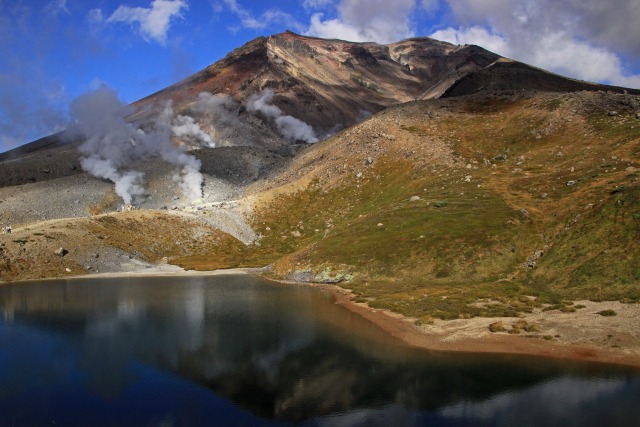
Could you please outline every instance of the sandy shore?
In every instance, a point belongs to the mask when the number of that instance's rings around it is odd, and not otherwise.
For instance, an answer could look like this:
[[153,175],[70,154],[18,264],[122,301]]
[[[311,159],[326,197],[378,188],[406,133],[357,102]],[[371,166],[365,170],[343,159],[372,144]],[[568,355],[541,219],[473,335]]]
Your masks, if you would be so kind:
[[[435,320],[433,324],[416,326],[415,320],[390,311],[372,309],[365,304],[355,303],[351,292],[334,285],[311,285],[329,290],[335,298],[335,302],[373,322],[386,332],[413,347],[431,350],[476,353],[493,353],[526,355],[640,367],[640,304],[625,304],[618,302],[602,302],[580,301],[575,303],[586,306],[572,313],[563,313],[557,310],[544,312],[538,311],[519,318],[475,318],[444,321]],[[488,325],[499,320],[508,325],[523,320],[539,327],[540,331],[535,333],[510,334],[506,332],[491,333]],[[616,310],[617,316],[603,317],[597,312],[608,309]]]
[[[336,285],[316,284],[276,281],[294,286],[311,286],[326,290],[331,293],[336,304],[360,315],[378,326],[386,333],[403,341],[409,346],[429,350],[476,353],[517,354],[640,367],[640,304],[625,304],[618,302],[579,301],[575,304],[585,306],[571,313],[563,313],[557,310],[544,312],[540,310],[519,318],[478,318],[443,321],[435,320],[433,324],[416,325],[415,320],[390,311],[373,309],[364,304],[355,302],[351,292]],[[174,266],[157,265],[142,271],[98,273],[64,278],[76,278],[180,276],[210,276],[244,274],[260,275],[263,269],[245,268],[209,271],[186,271]],[[506,332],[493,333],[488,329],[491,323],[501,321],[507,328],[521,320],[536,326],[538,331],[531,333],[510,334]],[[603,310],[614,310],[617,315],[608,317],[597,314]]]

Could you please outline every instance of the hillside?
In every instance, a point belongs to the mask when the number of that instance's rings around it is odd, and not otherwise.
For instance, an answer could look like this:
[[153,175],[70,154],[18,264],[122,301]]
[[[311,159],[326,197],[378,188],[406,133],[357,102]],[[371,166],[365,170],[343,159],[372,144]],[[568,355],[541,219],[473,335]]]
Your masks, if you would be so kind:
[[518,96],[474,96],[455,100],[419,101],[392,108],[298,155],[287,169],[250,188],[254,229],[261,235],[260,246],[246,249],[224,248],[210,254],[175,260],[180,265],[192,268],[265,265],[274,262],[272,276],[299,280],[341,282],[373,307],[388,308],[414,317],[451,317],[515,313],[532,309],[531,295],[555,305],[581,298],[639,301],[640,297],[638,240],[640,236],[640,189],[638,185],[640,139],[639,100],[636,96],[581,92],[573,94],[529,94]]
[[[640,336],[630,323],[640,300],[640,92],[572,80],[498,56],[476,46],[456,46],[421,37],[387,45],[315,39],[288,32],[249,43],[196,75],[134,104],[135,113],[122,122],[139,134],[153,130],[162,101],[171,100],[174,116],[186,124],[196,124],[215,141],[215,147],[196,144],[177,135],[165,140],[172,153],[199,166],[201,198],[189,198],[182,193],[178,164],[166,161],[165,152],[146,152],[125,165],[145,177],[144,193],[135,195],[132,210],[124,209],[112,182],[83,172],[79,150],[85,140],[72,132],[57,134],[0,155],[0,225],[11,224],[14,232],[0,236],[0,282],[121,271],[209,270],[238,267],[266,267],[268,277],[299,282],[338,284],[371,310],[388,309],[421,325],[442,326],[442,319],[505,318],[532,336],[557,338],[557,326],[539,327],[546,312],[581,315],[594,331],[582,341],[608,346],[607,336],[620,334],[628,350],[640,355]],[[313,127],[320,142],[308,145],[283,133],[272,113]],[[601,301],[614,301],[623,331],[609,329],[589,317]],[[518,323],[521,316],[537,321],[536,326]],[[202,100],[216,104],[212,110],[201,109]],[[567,321],[564,331],[581,329]]]

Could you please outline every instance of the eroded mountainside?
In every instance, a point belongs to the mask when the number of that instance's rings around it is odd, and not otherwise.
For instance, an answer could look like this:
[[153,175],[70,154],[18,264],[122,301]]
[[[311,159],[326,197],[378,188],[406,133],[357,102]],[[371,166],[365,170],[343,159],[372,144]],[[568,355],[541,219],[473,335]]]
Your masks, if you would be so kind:
[[253,95],[268,87],[275,92],[274,103],[286,113],[292,115],[313,126],[320,136],[352,125],[368,115],[390,106],[418,99],[432,99],[444,96],[460,96],[485,91],[505,90],[518,91],[525,89],[558,92],[586,90],[608,90],[622,93],[624,89],[588,83],[569,79],[512,60],[501,60],[500,56],[474,45],[454,45],[428,38],[414,38],[386,45],[374,43],[358,43],[301,36],[290,32],[259,38],[234,51],[221,60],[179,83],[135,103],[142,115],[161,100],[172,99],[178,109],[187,109],[200,92],[223,93],[244,104]]

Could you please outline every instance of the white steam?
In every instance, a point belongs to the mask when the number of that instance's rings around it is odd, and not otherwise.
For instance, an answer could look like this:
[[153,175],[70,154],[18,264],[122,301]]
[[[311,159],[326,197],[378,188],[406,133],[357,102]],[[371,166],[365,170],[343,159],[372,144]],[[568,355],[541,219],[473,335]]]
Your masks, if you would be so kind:
[[144,174],[134,169],[136,164],[151,157],[158,157],[178,168],[176,175],[183,193],[192,201],[202,197],[202,176],[200,172],[201,162],[173,143],[171,136],[175,128],[185,136],[213,144],[211,138],[203,132],[195,122],[187,120],[182,116],[174,117],[171,103],[167,103],[158,117],[152,122],[145,124],[144,130],[136,124],[127,122],[125,118],[133,112],[133,108],[122,103],[112,89],[102,86],[93,92],[82,95],[74,100],[71,105],[71,111],[77,122],[77,129],[85,139],[79,149],[82,154],[81,162],[82,168],[96,177],[112,180],[115,184],[115,191],[127,204],[131,203],[134,196],[144,195]]
[[210,148],[214,148],[215,144],[210,135],[205,132],[200,128],[199,124],[195,122],[193,118],[189,116],[178,115],[173,122],[172,131],[175,136],[183,140],[192,144],[201,143]]
[[312,127],[306,123],[289,115],[284,115],[280,108],[272,104],[274,93],[272,89],[266,88],[260,94],[250,97],[247,106],[247,111],[254,113],[259,112],[274,121],[278,130],[283,137],[293,142],[301,140],[310,143],[316,143],[318,140]]
[[213,136],[215,140],[223,144],[233,141],[237,138],[237,129],[243,126],[238,116],[241,108],[240,104],[227,95],[223,94],[217,94],[213,95],[208,92],[201,92],[192,108],[194,112],[200,117],[200,122],[208,124],[207,131]]

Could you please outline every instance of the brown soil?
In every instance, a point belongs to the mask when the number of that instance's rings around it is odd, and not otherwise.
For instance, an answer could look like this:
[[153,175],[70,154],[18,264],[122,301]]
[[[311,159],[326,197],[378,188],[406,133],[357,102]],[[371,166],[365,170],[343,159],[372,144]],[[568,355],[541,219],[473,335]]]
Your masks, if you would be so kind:
[[[447,321],[435,320],[433,324],[417,326],[415,320],[389,311],[372,309],[365,304],[354,302],[352,293],[335,285],[313,285],[329,290],[335,298],[335,303],[355,312],[374,323],[387,333],[402,340],[410,346],[430,350],[477,353],[518,354],[640,367],[640,325],[637,321],[640,310],[640,304],[625,304],[617,302],[578,302],[586,307],[571,313],[562,313],[558,311],[538,312],[518,318],[478,318]],[[539,326],[539,332],[515,334],[489,332],[489,325],[499,319],[507,325],[521,320]],[[610,317],[602,316],[598,312],[612,308],[618,315]]]

